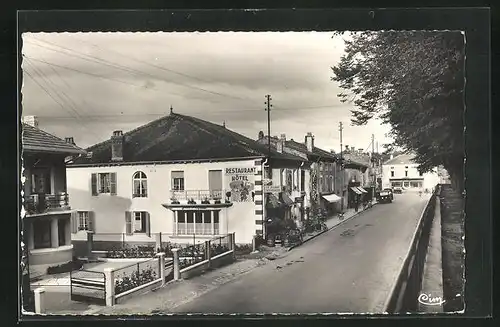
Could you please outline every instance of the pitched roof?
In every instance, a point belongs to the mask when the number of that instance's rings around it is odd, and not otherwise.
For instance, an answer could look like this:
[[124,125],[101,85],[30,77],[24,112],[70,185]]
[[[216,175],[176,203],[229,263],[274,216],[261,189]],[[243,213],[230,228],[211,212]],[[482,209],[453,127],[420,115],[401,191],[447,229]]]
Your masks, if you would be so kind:
[[292,140],[286,140],[286,145],[309,154],[311,154],[319,157],[333,160],[337,160],[339,158],[333,153],[329,152],[317,147],[313,147],[313,151],[311,152],[308,151],[306,144],[300,143],[296,141]]
[[40,129],[24,123],[22,125],[22,141],[23,151],[30,152],[43,152],[67,154],[84,154],[85,151],[73,144],[68,143],[61,139]]
[[[329,152],[317,147],[314,147],[312,152],[309,152],[306,145],[290,139],[285,141],[285,147],[284,152],[286,152],[286,148],[296,151],[305,155],[309,157],[313,156],[314,157],[326,158],[332,160],[337,160],[338,158],[336,154]],[[280,138],[271,135],[271,144],[273,148],[276,148],[276,145]],[[267,144],[267,135],[262,139],[257,141],[263,144]]]
[[390,165],[409,164],[414,164],[416,163],[412,160],[415,156],[415,154],[402,154],[397,156],[392,159],[390,159],[383,164],[386,165]]
[[[264,157],[268,155],[268,148],[249,138],[230,130],[223,126],[196,118],[175,113],[170,113],[169,115],[146,124],[124,134],[123,162],[179,161],[188,160],[199,160],[222,159],[253,157]],[[72,164],[88,164],[111,163],[111,139],[87,148],[87,152],[93,152],[90,158],[79,158]],[[272,149],[270,158],[288,160],[301,161],[302,159],[292,155],[281,154]]]
[[346,153],[342,156],[349,162],[347,163],[351,163],[355,165],[366,167],[370,167],[370,160],[369,157],[367,161],[367,158],[365,156],[361,156],[357,154],[350,153]]

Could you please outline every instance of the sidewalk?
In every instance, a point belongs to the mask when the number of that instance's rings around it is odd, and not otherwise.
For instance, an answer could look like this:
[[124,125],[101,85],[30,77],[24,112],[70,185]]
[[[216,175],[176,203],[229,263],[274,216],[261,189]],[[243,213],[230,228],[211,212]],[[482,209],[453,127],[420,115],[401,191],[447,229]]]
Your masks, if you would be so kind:
[[[330,217],[326,220],[326,224],[328,228],[327,230],[314,232],[305,234],[303,238],[303,243],[295,245],[290,247],[289,250],[291,250],[318,236],[349,220],[354,217],[363,212],[370,209],[361,209],[357,212],[352,208],[348,208],[344,213],[344,217],[341,221],[337,215]],[[373,207],[377,202],[373,201]]]

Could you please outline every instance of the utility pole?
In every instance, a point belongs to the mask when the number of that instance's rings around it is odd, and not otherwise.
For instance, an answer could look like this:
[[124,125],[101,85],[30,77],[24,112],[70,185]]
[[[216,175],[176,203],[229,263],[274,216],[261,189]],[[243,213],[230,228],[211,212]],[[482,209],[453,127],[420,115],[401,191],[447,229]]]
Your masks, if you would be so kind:
[[270,130],[270,114],[272,105],[271,104],[272,97],[269,95],[270,94],[266,95],[266,100],[265,105],[266,103],[267,107],[265,110],[267,111],[267,119],[268,135],[267,133],[268,139],[268,156],[269,156],[268,160],[270,160],[271,152],[271,142],[270,137],[271,139]]
[[343,130],[343,126],[342,122],[339,123],[340,141],[340,164],[341,162],[340,171],[340,177],[341,197],[341,212],[343,212],[344,208],[344,177],[343,164],[344,166],[343,157],[343,146],[342,142]]
[[[265,110],[267,111],[267,129],[268,129],[267,133],[268,149],[268,155],[267,164],[269,168],[270,166],[271,154],[271,146],[270,123],[270,115],[272,106],[271,103],[272,98],[269,94],[264,97],[266,97],[266,101],[265,103],[267,106]],[[264,216],[262,221],[262,225],[263,235],[265,239],[267,234],[266,228],[266,224],[265,223],[267,220],[267,211],[266,207],[267,197],[265,192],[263,189],[263,207],[262,205]],[[267,169],[270,173],[271,169],[271,168]],[[264,171],[267,167],[263,167]],[[267,175],[266,178],[269,178],[269,175]]]

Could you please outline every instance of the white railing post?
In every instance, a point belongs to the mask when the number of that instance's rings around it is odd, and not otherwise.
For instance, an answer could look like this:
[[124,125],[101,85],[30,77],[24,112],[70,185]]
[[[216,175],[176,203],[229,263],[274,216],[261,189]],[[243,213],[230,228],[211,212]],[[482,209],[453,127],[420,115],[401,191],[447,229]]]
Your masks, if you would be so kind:
[[106,302],[106,306],[113,306],[115,303],[115,275],[114,268],[104,268],[105,280]]
[[172,248],[173,258],[173,270],[174,280],[179,280],[180,278],[180,265],[179,252],[178,254],[179,249],[175,248],[173,250]]
[[45,289],[43,288],[38,288],[34,290],[35,312],[35,313],[40,314],[44,314],[45,312]]
[[158,258],[159,266],[159,270],[161,281],[161,286],[162,288],[165,284],[165,253],[161,252],[156,254],[156,255]]

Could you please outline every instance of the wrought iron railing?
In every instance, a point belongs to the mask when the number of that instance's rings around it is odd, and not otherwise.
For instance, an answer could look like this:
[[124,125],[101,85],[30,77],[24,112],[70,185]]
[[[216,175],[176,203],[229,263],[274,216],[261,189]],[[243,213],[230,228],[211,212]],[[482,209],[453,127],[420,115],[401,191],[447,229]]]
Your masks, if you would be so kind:
[[194,203],[199,204],[207,204],[215,202],[225,203],[236,202],[253,202],[254,198],[254,191],[238,190],[170,190],[170,199],[173,204],[179,201],[186,201],[190,202],[194,201]]
[[67,193],[53,194],[47,194],[41,193],[39,194],[33,194],[25,196],[24,207],[28,214],[34,214],[45,213],[51,211],[66,210],[70,210],[69,201],[69,197]]

